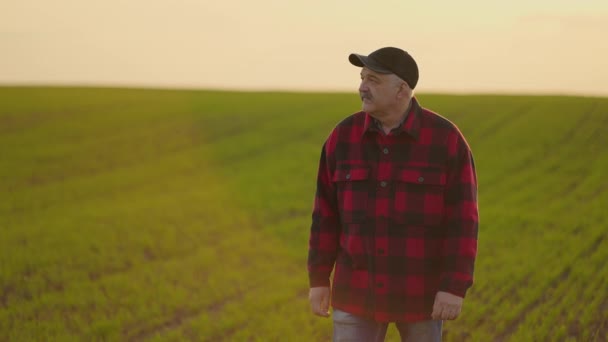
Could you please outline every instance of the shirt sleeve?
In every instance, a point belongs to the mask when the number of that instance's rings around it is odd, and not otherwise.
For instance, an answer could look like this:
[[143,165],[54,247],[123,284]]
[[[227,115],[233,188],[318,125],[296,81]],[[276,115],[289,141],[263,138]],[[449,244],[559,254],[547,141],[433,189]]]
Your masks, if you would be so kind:
[[477,252],[478,225],[479,221],[477,197],[477,180],[474,162],[471,150],[465,140],[460,135],[457,145],[457,154],[449,169],[448,180],[446,185],[445,200],[446,210],[445,223],[446,231],[443,243],[442,264],[440,279],[440,290],[464,297],[468,289],[473,283],[474,264]]
[[310,231],[308,261],[309,287],[330,286],[330,276],[335,262],[339,244],[340,225],[339,222],[336,195],[336,189],[332,179],[332,169],[331,165],[336,164],[331,161],[332,153],[328,153],[328,142],[323,147],[319,164],[317,180],[317,186],[312,217],[312,223]]

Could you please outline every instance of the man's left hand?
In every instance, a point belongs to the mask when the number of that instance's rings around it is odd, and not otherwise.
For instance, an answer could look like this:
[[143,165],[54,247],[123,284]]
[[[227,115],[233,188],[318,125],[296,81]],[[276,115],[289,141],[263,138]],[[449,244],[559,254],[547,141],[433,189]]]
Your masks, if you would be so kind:
[[460,313],[462,308],[463,298],[452,294],[447,292],[440,291],[436,294],[435,298],[432,315],[431,315],[433,319],[449,320],[453,320],[457,318]]

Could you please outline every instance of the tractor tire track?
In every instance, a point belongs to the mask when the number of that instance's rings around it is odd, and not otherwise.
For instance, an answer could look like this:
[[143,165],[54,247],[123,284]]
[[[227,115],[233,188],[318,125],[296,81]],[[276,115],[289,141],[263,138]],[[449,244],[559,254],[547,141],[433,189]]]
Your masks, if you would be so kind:
[[533,109],[534,105],[531,103],[525,103],[518,108],[507,115],[501,115],[501,119],[495,122],[477,134],[475,138],[482,141],[490,137],[494,134],[499,131],[509,123],[513,121],[522,117],[526,113]]
[[176,309],[172,316],[157,324],[152,325],[140,324],[136,324],[126,327],[123,331],[123,335],[127,340],[132,342],[145,340],[152,336],[165,333],[170,330],[178,329],[185,324],[205,312],[217,315],[228,304],[240,301],[245,297],[246,293],[252,291],[256,291],[262,288],[262,282],[254,283],[250,289],[246,292],[241,290],[231,295],[197,309]]
[[[595,252],[606,237],[604,235],[600,235],[585,249],[575,258],[573,263],[565,266],[558,275],[545,286],[545,291],[556,287],[567,279],[572,269],[579,259],[584,259]],[[546,301],[548,297],[546,294],[537,298],[522,309],[521,313],[517,319],[509,323],[505,329],[494,339],[498,342],[503,342],[516,332],[517,329],[526,318],[528,314],[537,308],[542,303]]]
[[[527,170],[532,169],[529,165],[535,165],[536,162],[542,158],[537,155],[532,155],[515,164],[509,165],[501,172],[496,174],[495,178],[487,180],[487,184],[494,184],[495,183],[504,185],[505,175],[511,175],[516,174],[520,175]],[[583,127],[592,122],[592,115],[597,107],[595,103],[592,107],[580,115],[580,117],[572,127],[562,135],[558,141],[551,146],[556,146],[567,145],[568,139]],[[525,188],[529,186],[530,180],[525,177],[510,178],[510,179],[515,179],[516,183],[509,183],[509,188]],[[560,154],[560,160],[568,160],[570,157],[575,156],[580,152],[575,149],[570,149],[567,154]],[[567,188],[573,191],[578,185],[581,180],[574,180]],[[556,171],[554,166],[544,171],[548,173]],[[596,131],[602,130],[602,127],[596,126]],[[543,154],[543,158],[547,158],[545,154],[547,151]]]

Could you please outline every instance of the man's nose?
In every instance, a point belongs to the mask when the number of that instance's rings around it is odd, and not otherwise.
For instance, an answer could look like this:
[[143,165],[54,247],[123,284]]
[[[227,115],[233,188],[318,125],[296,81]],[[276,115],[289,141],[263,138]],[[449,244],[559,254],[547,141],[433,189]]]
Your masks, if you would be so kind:
[[366,82],[365,81],[361,81],[359,88],[359,92],[368,92],[369,90],[369,89]]

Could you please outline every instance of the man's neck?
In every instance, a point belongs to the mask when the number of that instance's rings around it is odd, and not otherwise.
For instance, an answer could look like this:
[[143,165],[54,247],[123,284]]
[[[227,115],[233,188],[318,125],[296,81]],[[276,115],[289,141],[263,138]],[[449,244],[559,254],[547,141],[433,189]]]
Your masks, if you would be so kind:
[[388,115],[384,116],[384,118],[377,120],[381,123],[382,129],[387,136],[394,128],[395,128],[401,125],[405,120],[411,108],[412,102],[410,99],[405,109],[398,109]]

